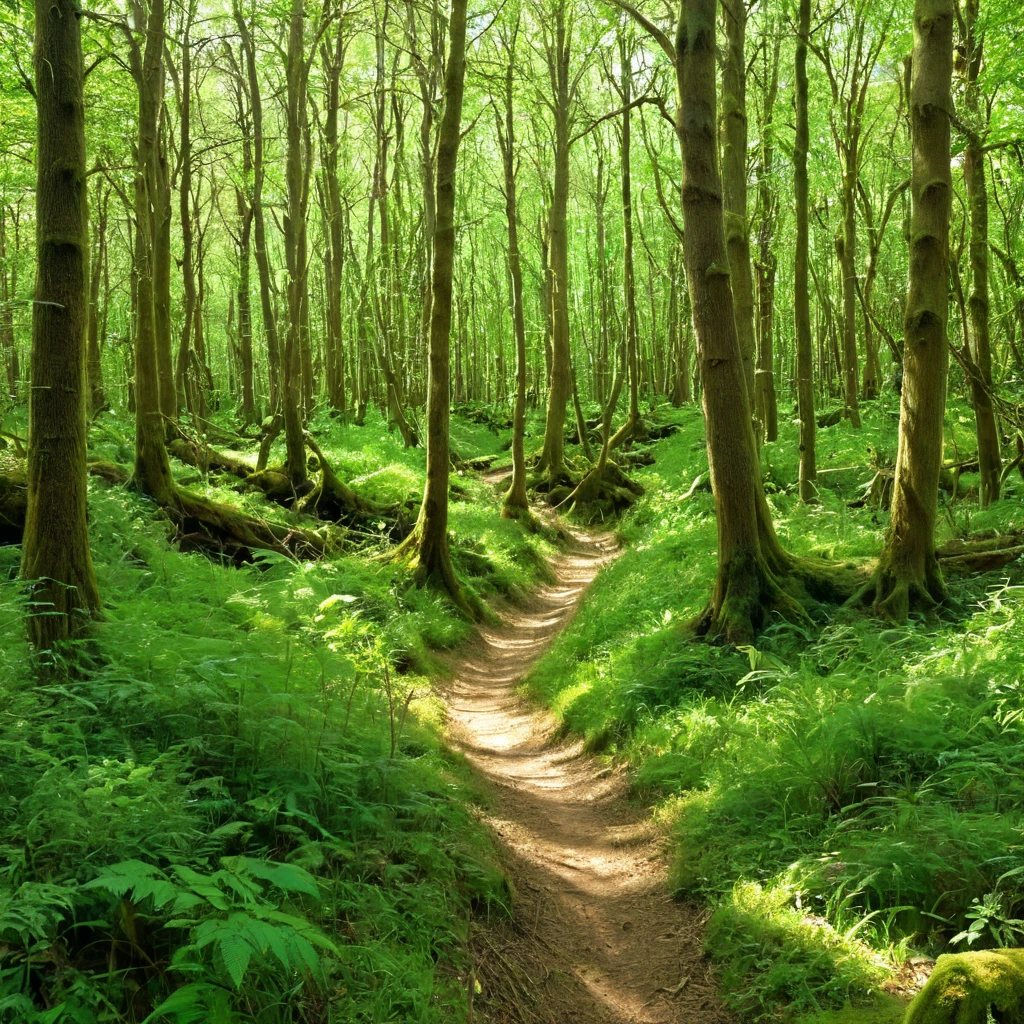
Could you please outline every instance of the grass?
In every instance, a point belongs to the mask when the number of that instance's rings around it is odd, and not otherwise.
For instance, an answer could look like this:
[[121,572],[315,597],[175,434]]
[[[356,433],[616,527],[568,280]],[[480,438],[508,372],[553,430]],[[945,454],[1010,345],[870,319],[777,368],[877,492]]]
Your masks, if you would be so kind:
[[[911,950],[932,954],[966,948],[950,944],[985,894],[995,894],[985,910],[1004,922],[1024,916],[1024,723],[1019,656],[1024,642],[1024,596],[1019,569],[951,583],[960,611],[891,628],[849,611],[820,617],[812,629],[777,623],[753,647],[740,650],[694,642],[684,626],[703,608],[714,578],[716,538],[712,495],[700,490],[682,500],[696,476],[707,469],[699,410],[682,412],[680,432],[657,446],[657,463],[639,474],[648,494],[621,522],[627,550],[594,584],[578,615],[526,680],[527,690],[553,707],[567,728],[630,765],[635,793],[654,802],[672,837],[674,885],[715,907],[706,938],[710,955],[722,965],[723,993],[732,1007],[752,1020],[852,1012],[891,1016],[892,1005],[878,1002],[878,987]],[[783,542],[796,552],[858,563],[878,555],[886,514],[847,506],[873,459],[895,449],[895,406],[881,401],[867,405],[861,433],[843,424],[819,432],[819,467],[862,467],[854,473],[826,474],[819,506],[800,506],[787,483],[795,479],[795,425],[785,422],[781,440],[762,449],[770,500]],[[1024,491],[1012,480],[1003,501],[982,514],[971,497],[942,502],[941,535],[1020,526],[1024,518]],[[947,459],[970,453],[971,419],[954,404],[947,419]],[[1011,925],[1003,940],[1020,940]]]
[[[476,797],[463,767],[439,742],[441,711],[427,675],[438,669],[436,652],[462,643],[471,627],[445,600],[411,587],[399,566],[367,557],[379,543],[321,563],[298,563],[270,554],[239,570],[170,547],[163,522],[144,499],[90,482],[90,532],[105,612],[92,640],[77,653],[86,670],[60,683],[35,678],[25,643],[16,547],[0,551],[0,1021],[22,1024],[217,1021],[457,1022],[466,1018],[468,966],[463,950],[473,916],[507,913],[508,891],[474,807]],[[464,479],[451,518],[455,559],[480,595],[522,593],[543,575],[547,542],[498,517],[497,495],[479,481]],[[354,485],[381,502],[419,497],[425,453],[407,451],[375,420],[364,429],[318,423],[325,450]],[[97,435],[96,454],[126,462],[129,426],[111,418]],[[267,508],[179,465],[180,474],[221,500]],[[456,421],[453,433],[481,446],[480,426]]]

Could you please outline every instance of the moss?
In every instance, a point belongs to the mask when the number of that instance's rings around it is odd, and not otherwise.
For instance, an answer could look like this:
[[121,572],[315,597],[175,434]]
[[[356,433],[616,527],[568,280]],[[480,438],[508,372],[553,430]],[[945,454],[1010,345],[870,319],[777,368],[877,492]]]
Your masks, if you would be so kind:
[[1024,1020],[1024,949],[1005,949],[944,956],[939,958],[931,978],[907,1011],[905,1024],[986,1024],[990,1007],[996,1020],[1004,1024],[1015,1024]]

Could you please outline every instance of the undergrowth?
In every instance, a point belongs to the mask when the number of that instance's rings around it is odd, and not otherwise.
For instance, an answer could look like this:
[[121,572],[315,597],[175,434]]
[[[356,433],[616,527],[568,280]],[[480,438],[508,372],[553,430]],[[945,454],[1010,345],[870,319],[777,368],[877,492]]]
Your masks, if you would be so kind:
[[[912,951],[929,955],[1024,940],[1024,706],[1019,653],[1024,643],[1024,582],[1019,569],[950,583],[962,612],[894,627],[835,608],[806,629],[778,622],[753,647],[740,650],[695,642],[685,627],[708,599],[716,568],[714,507],[710,492],[690,485],[707,470],[699,409],[680,412],[681,432],[658,444],[656,465],[638,474],[648,493],[620,525],[628,545],[623,555],[598,578],[575,619],[529,676],[526,687],[558,712],[566,728],[584,735],[591,749],[611,753],[630,764],[636,794],[654,801],[672,836],[676,890],[707,900],[716,908],[707,932],[708,952],[720,965],[728,1005],[755,1020],[868,1006],[884,1018],[892,1006],[876,1002],[879,989]],[[795,478],[796,426],[784,423],[781,441],[762,448],[768,492],[781,539],[793,551],[857,563],[878,555],[888,514],[847,505],[895,445],[895,404],[869,404],[859,434],[844,423],[819,432],[819,467],[845,470],[823,476],[820,505],[801,506],[789,485]],[[1004,500],[981,514],[972,496],[942,497],[941,537],[983,529],[1006,529],[1024,524],[1024,491],[1011,479]],[[947,418],[947,460],[969,455],[970,416],[953,404]]]
[[[468,970],[462,953],[472,916],[506,913],[508,896],[463,770],[438,742],[441,711],[426,674],[437,671],[436,651],[460,644],[471,627],[447,602],[413,587],[400,569],[361,550],[316,564],[263,554],[252,567],[230,568],[169,546],[166,525],[151,504],[124,490],[90,482],[90,529],[105,613],[90,642],[75,654],[80,669],[61,682],[34,678],[25,639],[16,547],[0,548],[0,1019],[15,1024],[93,1024],[97,1022],[456,1022],[466,1017]],[[467,478],[456,482],[472,500],[452,503],[454,558],[480,594],[517,594],[542,577],[546,541],[499,517],[494,491]],[[362,429],[321,424],[324,448],[354,485],[379,501],[417,498],[423,480],[424,451],[405,452],[377,421]],[[98,433],[98,455],[123,460],[127,425],[110,418]],[[250,502],[216,479],[204,480],[192,480],[223,501]],[[479,425],[455,423],[471,443],[482,444]]]

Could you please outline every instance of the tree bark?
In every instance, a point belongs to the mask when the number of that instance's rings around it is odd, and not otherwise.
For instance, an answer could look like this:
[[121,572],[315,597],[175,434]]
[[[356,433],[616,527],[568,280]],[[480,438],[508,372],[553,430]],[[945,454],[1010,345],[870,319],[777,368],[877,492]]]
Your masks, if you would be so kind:
[[982,508],[999,499],[1002,468],[998,430],[992,398],[992,369],[990,331],[989,268],[989,216],[986,177],[986,157],[982,141],[985,117],[978,84],[983,58],[983,45],[977,31],[979,0],[966,0],[964,7],[966,70],[965,109],[971,123],[964,152],[963,172],[970,222],[970,244],[971,286],[968,301],[973,349],[973,364],[969,379],[975,415],[979,457],[980,482],[979,503]]
[[85,364],[89,258],[85,132],[80,12],[74,0],[51,0],[36,5],[34,62],[37,111],[37,151],[36,228],[37,274],[32,317],[31,387],[27,479],[27,507],[21,570],[29,591],[28,628],[31,641],[40,651],[51,651],[63,641],[80,635],[101,604],[90,555],[86,510],[86,383]]
[[877,615],[904,622],[911,607],[932,607],[946,598],[946,591],[935,553],[935,530],[939,477],[942,460],[948,350],[949,231],[952,196],[950,132],[953,6],[951,0],[916,0],[910,96],[912,140],[912,215],[910,229],[910,269],[905,321],[905,351],[899,438],[890,524],[871,591]]
[[794,150],[794,183],[796,214],[796,239],[794,269],[794,312],[797,354],[797,377],[799,432],[799,489],[801,500],[806,503],[816,499],[816,424],[814,404],[814,357],[811,328],[809,278],[809,210],[807,161],[809,144],[809,127],[807,57],[811,15],[811,0],[799,0],[799,24],[796,49],[796,126]]
[[509,489],[504,498],[503,515],[514,519],[529,510],[524,446],[527,381],[527,363],[523,288],[517,217],[517,150],[514,103],[515,48],[519,27],[518,19],[509,38],[503,40],[507,60],[504,84],[504,124],[501,114],[496,111],[498,141],[503,163],[505,208],[509,247],[508,260],[512,297],[512,314],[516,351],[516,394],[513,413],[512,436],[513,473]]
[[423,501],[416,529],[411,536],[417,579],[441,587],[464,609],[469,609],[452,565],[448,534],[448,493],[451,455],[449,429],[451,376],[450,355],[455,238],[456,171],[460,140],[464,86],[467,0],[452,0],[449,24],[449,51],[444,83],[444,107],[438,135],[435,226],[433,244],[432,290],[427,419],[427,471]]
[[306,274],[303,240],[305,217],[302,132],[305,115],[306,72],[304,46],[305,15],[303,0],[292,0],[289,19],[286,74],[286,173],[287,211],[285,217],[285,244],[288,275],[288,326],[283,355],[282,404],[285,432],[286,472],[296,493],[308,483],[300,392],[302,378],[301,337],[303,322],[302,307]]
[[107,215],[110,189],[102,193],[98,185],[95,191],[97,209],[93,218],[93,257],[89,281],[89,302],[86,367],[89,392],[88,412],[94,416],[105,404],[101,346],[100,294],[108,256],[107,241]]
[[558,0],[554,15],[554,27],[546,44],[548,69],[551,82],[555,140],[552,200],[548,214],[551,328],[551,368],[543,450],[537,470],[545,474],[549,490],[565,482],[567,477],[564,459],[564,433],[566,412],[571,390],[568,272],[568,231],[569,165],[570,147],[569,128],[572,85],[570,79],[571,33],[567,25],[566,0]]
[[753,286],[749,236],[747,193],[747,138],[745,39],[747,14],[745,0],[721,0],[726,43],[723,65],[720,135],[726,241],[745,386],[752,402],[754,394],[755,343]]

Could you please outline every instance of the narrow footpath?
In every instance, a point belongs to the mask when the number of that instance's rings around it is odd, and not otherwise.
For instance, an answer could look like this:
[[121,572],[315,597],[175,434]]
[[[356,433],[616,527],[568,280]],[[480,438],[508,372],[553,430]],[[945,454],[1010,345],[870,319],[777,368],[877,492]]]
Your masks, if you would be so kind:
[[526,703],[516,693],[517,684],[570,620],[589,584],[618,551],[610,533],[573,531],[573,544],[551,564],[556,582],[539,590],[526,608],[508,610],[500,627],[481,629],[481,639],[457,667],[448,700],[452,739],[479,773],[492,797],[486,818],[500,841],[514,894],[516,920],[481,928],[474,939],[475,982],[469,995],[475,1021],[502,1024],[712,1024],[731,1020],[718,1001],[713,974],[700,952],[701,912],[671,899],[658,832],[641,809],[629,803],[623,776],[582,751],[580,742],[557,742],[552,717]]

